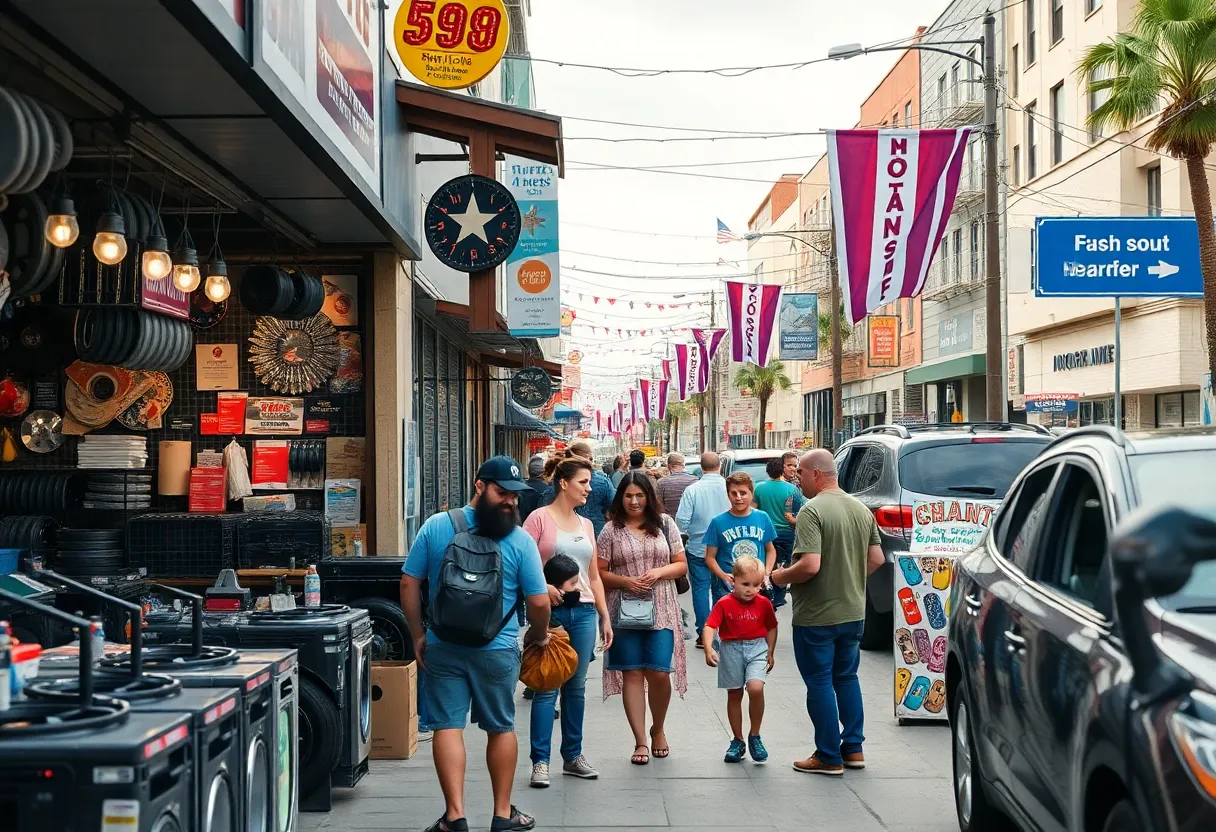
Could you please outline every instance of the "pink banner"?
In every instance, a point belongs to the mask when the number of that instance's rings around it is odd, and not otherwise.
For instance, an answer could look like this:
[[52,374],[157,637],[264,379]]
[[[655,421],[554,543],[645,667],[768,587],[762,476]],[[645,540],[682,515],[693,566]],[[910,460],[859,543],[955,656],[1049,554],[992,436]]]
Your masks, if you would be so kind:
[[708,389],[710,384],[711,362],[726,332],[724,329],[693,329],[692,333],[700,349],[700,366],[697,392],[703,392]]
[[701,392],[702,370],[703,363],[701,346],[694,344],[676,344],[676,387],[678,398],[682,401],[687,401],[691,396]]
[[639,390],[636,386],[630,389],[630,402],[628,410],[629,416],[629,426],[632,427],[642,422],[644,424],[645,418],[640,401]]
[[662,422],[666,419],[666,415],[670,384],[669,380],[665,378],[652,383],[652,387],[656,388],[657,405],[655,409],[655,418]]
[[647,379],[639,379],[638,386],[642,418],[647,422],[655,419],[657,411],[657,402],[655,398],[657,394],[657,386],[654,381]]
[[731,356],[733,361],[754,364],[760,367],[766,366],[780,302],[781,286],[726,281],[726,290],[731,339]]
[[957,194],[970,128],[951,130],[853,130],[827,131],[835,240],[843,302],[849,319],[855,324],[875,310],[902,297],[915,297],[921,293],[932,261],[946,227]]
[[670,381],[672,377],[672,359],[664,359],[661,361],[662,371],[662,378]]

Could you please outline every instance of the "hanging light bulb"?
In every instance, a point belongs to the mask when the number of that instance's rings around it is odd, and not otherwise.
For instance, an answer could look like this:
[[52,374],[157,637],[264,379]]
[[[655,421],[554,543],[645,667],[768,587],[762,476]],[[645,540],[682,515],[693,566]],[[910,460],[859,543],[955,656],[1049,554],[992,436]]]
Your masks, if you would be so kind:
[[64,197],[52,201],[51,208],[44,229],[45,236],[50,243],[58,248],[66,248],[72,245],[77,241],[80,231],[74,204],[71,199]]
[[97,226],[96,235],[92,246],[93,252],[98,261],[107,265],[115,265],[121,262],[127,255],[128,249],[125,233],[125,225],[122,217],[115,213],[107,211],[101,215]]
[[178,250],[173,257],[174,264],[172,267],[173,281],[176,288],[185,293],[193,292],[199,285],[201,281],[201,275],[199,270],[197,252],[192,248],[186,247]]
[[208,266],[208,276],[204,285],[205,294],[212,301],[218,303],[227,299],[231,292],[231,288],[227,273],[226,263],[221,259],[211,261]]
[[173,262],[168,250],[168,243],[166,238],[157,234],[153,234],[147,237],[146,246],[142,255],[142,273],[145,278],[151,281],[160,281],[169,276],[173,268]]

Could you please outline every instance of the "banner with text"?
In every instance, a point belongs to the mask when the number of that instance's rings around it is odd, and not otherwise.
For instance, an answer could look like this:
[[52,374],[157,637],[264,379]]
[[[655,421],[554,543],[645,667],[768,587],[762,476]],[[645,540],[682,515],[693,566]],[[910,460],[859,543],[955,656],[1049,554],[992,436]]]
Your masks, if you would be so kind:
[[731,338],[731,356],[733,361],[754,364],[760,367],[766,366],[778,311],[781,286],[725,281]]
[[896,316],[868,316],[868,366],[872,368],[883,368],[898,367],[900,363],[899,348],[900,319]]
[[693,329],[692,334],[700,349],[700,378],[698,382],[700,388],[695,392],[703,392],[708,389],[710,384],[711,362],[717,350],[725,335],[725,329]]
[[558,174],[555,166],[516,157],[506,157],[505,184],[518,203],[522,221],[519,242],[506,262],[507,320],[510,335],[517,337],[554,337],[559,335],[562,324],[562,311],[560,299],[560,267],[558,217]]

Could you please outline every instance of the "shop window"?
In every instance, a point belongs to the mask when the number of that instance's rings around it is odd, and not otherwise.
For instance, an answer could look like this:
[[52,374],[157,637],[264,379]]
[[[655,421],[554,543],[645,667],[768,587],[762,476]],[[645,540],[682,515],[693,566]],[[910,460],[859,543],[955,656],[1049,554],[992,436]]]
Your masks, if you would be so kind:
[[1078,420],[1080,425],[1114,425],[1114,399],[1110,398],[1079,402]]
[[1201,421],[1201,404],[1199,391],[1186,391],[1173,393],[1157,394],[1155,398],[1156,402],[1156,427],[1178,427],[1199,425]]

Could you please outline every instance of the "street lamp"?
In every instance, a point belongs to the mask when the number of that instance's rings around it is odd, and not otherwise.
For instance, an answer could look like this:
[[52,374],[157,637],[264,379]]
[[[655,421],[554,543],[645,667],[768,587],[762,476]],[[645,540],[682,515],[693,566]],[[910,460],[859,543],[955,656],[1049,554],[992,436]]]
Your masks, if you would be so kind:
[[[1006,394],[1003,384],[1003,331],[1001,311],[1001,279],[1000,275],[997,174],[997,81],[995,63],[995,17],[988,14],[983,21],[983,38],[942,41],[931,44],[912,44],[904,46],[863,47],[859,43],[835,46],[828,51],[828,59],[843,60],[875,52],[915,50],[942,53],[977,65],[982,69],[984,90],[985,179],[986,309],[987,324],[986,363],[986,405],[988,421],[1004,421]],[[979,45],[982,49],[982,61],[968,54],[947,49],[942,45]]]

